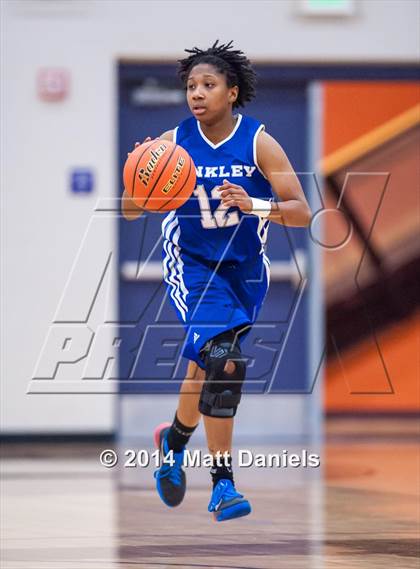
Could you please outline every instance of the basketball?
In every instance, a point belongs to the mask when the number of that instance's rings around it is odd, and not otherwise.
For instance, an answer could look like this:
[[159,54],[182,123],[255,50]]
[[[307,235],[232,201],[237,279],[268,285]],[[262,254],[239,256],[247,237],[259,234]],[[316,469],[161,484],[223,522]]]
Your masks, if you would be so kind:
[[129,154],[124,166],[123,175],[124,187],[127,193],[138,207],[151,211],[167,211],[179,208],[187,201],[195,188],[196,176],[195,166],[192,159],[185,149],[167,140],[154,140],[142,144]]

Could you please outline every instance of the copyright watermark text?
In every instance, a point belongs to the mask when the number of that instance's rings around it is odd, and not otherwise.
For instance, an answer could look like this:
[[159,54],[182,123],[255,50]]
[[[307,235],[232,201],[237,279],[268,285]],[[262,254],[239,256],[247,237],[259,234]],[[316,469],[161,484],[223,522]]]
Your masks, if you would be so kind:
[[[249,449],[238,449],[236,453],[236,465],[240,468],[248,468],[252,467],[261,468],[318,468],[321,463],[320,456],[305,449],[292,453],[283,448],[279,453],[256,453]],[[162,457],[159,450],[151,451],[144,449],[137,450],[127,449],[119,454],[125,458],[121,464],[125,468],[146,467],[151,466],[158,468],[164,463],[173,466],[175,462],[173,451],[169,451],[167,455]],[[215,461],[216,466],[222,466],[226,453],[217,453],[213,456],[198,449],[186,449],[183,458],[183,467],[206,467],[211,468]],[[118,463],[120,458],[115,450],[107,449],[100,453],[100,464],[107,468],[114,468]]]

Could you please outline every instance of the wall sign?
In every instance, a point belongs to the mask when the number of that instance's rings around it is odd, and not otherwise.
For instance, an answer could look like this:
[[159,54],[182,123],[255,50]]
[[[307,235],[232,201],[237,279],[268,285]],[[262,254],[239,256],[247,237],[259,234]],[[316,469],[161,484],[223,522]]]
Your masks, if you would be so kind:
[[94,175],[92,170],[85,168],[78,168],[71,171],[70,176],[70,188],[73,193],[84,194],[91,193],[94,188]]
[[300,11],[303,15],[314,16],[350,16],[354,14],[355,10],[355,4],[354,0],[300,0]]
[[67,98],[69,92],[70,82],[70,75],[68,69],[52,68],[43,68],[38,71],[37,78],[37,89],[38,95],[41,100],[52,102],[57,101],[61,101]]

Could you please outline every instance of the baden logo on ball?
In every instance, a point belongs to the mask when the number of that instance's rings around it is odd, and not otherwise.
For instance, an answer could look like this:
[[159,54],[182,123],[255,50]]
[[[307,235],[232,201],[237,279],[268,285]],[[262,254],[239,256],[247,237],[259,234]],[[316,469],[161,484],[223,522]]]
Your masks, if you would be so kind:
[[138,176],[141,182],[146,186],[147,186],[150,179],[160,158],[165,152],[168,147],[164,143],[155,150],[150,150],[150,155],[151,157],[147,164],[145,168],[139,168],[138,172]]

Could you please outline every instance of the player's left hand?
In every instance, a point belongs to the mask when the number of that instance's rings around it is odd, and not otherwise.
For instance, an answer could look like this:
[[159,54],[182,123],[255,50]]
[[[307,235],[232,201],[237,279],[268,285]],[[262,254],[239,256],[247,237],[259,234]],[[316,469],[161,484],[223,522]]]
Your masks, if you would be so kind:
[[225,179],[223,180],[223,184],[219,187],[219,191],[223,205],[228,208],[229,207],[237,207],[245,213],[251,213],[253,205],[251,199],[243,187],[239,185],[234,184],[229,181]]

